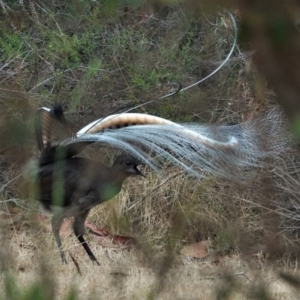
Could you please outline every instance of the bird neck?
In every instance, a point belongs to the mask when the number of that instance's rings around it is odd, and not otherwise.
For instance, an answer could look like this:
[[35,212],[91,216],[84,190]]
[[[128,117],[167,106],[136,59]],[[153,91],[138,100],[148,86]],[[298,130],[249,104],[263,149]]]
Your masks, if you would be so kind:
[[128,176],[127,174],[121,171],[118,167],[119,166],[112,166],[110,171],[111,181],[113,185],[122,187],[123,182],[125,181]]
[[106,201],[112,198],[118,194],[121,191],[123,183],[128,176],[126,176],[120,172],[117,171],[119,171],[118,169],[110,168],[109,173],[108,171],[108,176],[106,177],[107,181],[107,185],[105,185],[101,192],[103,194],[103,198],[100,200],[106,199],[103,201]]

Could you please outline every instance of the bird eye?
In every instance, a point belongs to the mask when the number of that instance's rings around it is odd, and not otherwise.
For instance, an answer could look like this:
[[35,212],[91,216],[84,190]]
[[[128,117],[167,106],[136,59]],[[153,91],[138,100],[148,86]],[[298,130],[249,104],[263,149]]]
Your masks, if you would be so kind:
[[125,162],[126,167],[127,166],[130,166],[131,164],[131,162]]

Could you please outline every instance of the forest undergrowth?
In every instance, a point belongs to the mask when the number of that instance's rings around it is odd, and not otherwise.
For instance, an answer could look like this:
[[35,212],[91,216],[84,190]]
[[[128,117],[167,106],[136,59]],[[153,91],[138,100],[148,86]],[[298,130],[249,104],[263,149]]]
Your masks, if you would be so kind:
[[[0,295],[4,299],[291,299],[298,299],[299,287],[299,271],[298,264],[300,221],[299,184],[299,147],[289,131],[288,120],[282,119],[282,138],[287,140],[286,147],[276,156],[272,157],[261,167],[245,170],[245,176],[251,175],[248,183],[239,183],[212,175],[202,179],[194,178],[166,161],[163,173],[156,174],[148,167],[143,168],[146,178],[128,180],[119,195],[112,200],[93,209],[89,217],[90,226],[86,236],[93,251],[101,263],[100,267],[92,264],[72,233],[70,220],[66,220],[61,231],[64,249],[68,254],[68,265],[62,265],[51,230],[51,218],[42,216],[28,186],[28,165],[38,156],[33,123],[36,109],[43,106],[51,107],[56,103],[62,103],[69,123],[75,131],[96,119],[115,113],[121,113],[136,106],[168,94],[178,82],[185,88],[212,73],[226,58],[234,42],[234,27],[228,13],[224,11],[209,13],[205,10],[195,9],[178,1],[168,5],[156,1],[121,4],[117,1],[8,1],[0,0],[0,166],[1,278],[2,289]],[[215,74],[203,82],[172,97],[139,107],[134,112],[153,114],[180,123],[195,123],[232,126],[258,118],[276,107],[276,95],[253,65],[253,51],[239,42],[226,64]],[[83,156],[110,164],[119,150],[100,145],[85,149]],[[64,138],[64,131],[59,126],[53,129],[54,140],[58,141]],[[269,140],[281,137],[263,136],[263,128],[257,127],[267,148]],[[236,21],[240,27],[239,12],[233,11]]]

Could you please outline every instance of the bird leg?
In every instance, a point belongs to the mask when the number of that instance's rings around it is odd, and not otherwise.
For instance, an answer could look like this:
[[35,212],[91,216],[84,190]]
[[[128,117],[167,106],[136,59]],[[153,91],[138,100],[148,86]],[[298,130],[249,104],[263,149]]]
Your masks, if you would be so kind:
[[86,241],[85,240],[82,235],[76,235],[78,239],[82,245],[92,261],[94,261],[99,267],[100,265],[100,263],[99,263],[89,247]]
[[85,221],[87,217],[90,210],[88,210],[83,213],[75,217],[73,225],[73,229],[75,234],[79,241],[82,245],[90,258],[90,259],[98,265],[100,266],[100,263],[99,263],[89,247],[83,236],[85,232]]
[[52,228],[56,242],[58,246],[63,264],[67,264],[67,262],[65,254],[62,247],[62,243],[60,238],[59,231],[64,218],[63,215],[64,214],[54,214],[52,220]]

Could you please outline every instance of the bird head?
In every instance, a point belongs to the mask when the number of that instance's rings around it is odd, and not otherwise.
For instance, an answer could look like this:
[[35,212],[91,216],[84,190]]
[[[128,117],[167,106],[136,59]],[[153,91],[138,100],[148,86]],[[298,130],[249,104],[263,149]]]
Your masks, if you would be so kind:
[[145,164],[141,162],[136,158],[130,155],[126,154],[122,154],[116,158],[113,165],[113,168],[117,169],[124,174],[126,174],[126,176],[134,176],[139,175],[145,177],[146,177],[142,172],[137,169],[137,166],[140,165],[145,165]]

